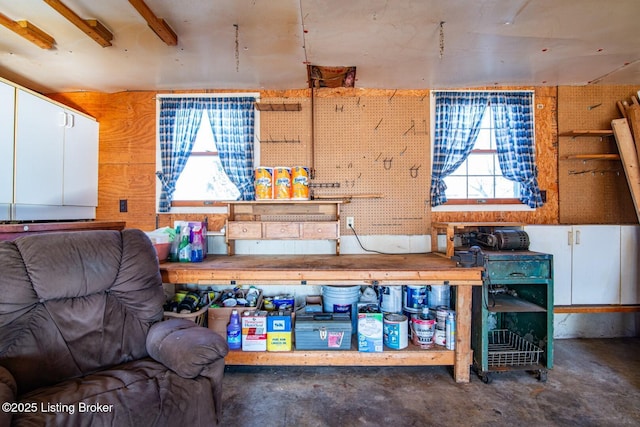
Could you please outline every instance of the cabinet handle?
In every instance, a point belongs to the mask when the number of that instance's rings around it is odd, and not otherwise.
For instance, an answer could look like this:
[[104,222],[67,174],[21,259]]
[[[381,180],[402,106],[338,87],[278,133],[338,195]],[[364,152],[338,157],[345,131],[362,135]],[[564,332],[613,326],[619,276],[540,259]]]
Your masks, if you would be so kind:
[[65,127],[68,128],[72,128],[74,125],[74,118],[73,114],[67,113],[65,113],[66,118],[65,121]]
[[59,112],[59,126],[63,127],[67,127],[67,115],[65,112],[61,112],[60,114]]
[[568,238],[567,243],[570,247],[573,243],[573,233],[572,231],[568,231]]
[[576,245],[579,245],[580,243],[580,232],[578,229],[576,232]]

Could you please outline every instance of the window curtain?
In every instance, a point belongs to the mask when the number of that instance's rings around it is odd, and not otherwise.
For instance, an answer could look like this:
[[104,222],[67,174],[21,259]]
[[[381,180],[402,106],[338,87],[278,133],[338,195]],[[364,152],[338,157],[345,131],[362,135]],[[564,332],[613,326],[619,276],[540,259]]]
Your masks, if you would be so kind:
[[255,116],[254,107],[255,97],[229,97],[227,98],[215,98],[207,100],[207,109],[212,128],[213,137],[218,151],[221,163],[228,177],[237,187],[241,195],[241,200],[251,200],[255,199],[254,182],[254,130]]
[[435,134],[433,156],[433,164],[431,182],[431,203],[433,207],[443,204],[447,201],[445,193],[446,187],[443,179],[456,170],[465,160],[474,146],[479,130],[482,117],[489,102],[489,94],[485,92],[437,92],[435,96]]
[[176,182],[183,170],[192,150],[201,119],[203,106],[198,98],[162,98],[160,102],[159,132],[160,148],[162,170],[155,173],[161,182],[161,191],[159,203],[159,212],[169,212]]
[[535,161],[534,130],[533,92],[513,92],[507,93],[493,92],[490,104],[493,112],[495,133],[499,162],[503,176],[512,181],[519,183],[520,187],[520,201],[532,208],[541,207],[543,203],[537,179],[537,167]]

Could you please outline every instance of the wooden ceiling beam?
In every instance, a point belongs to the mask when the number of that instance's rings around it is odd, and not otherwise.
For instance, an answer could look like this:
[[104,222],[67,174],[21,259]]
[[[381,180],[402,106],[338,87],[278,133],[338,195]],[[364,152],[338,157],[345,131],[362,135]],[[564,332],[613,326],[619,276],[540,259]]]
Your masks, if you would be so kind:
[[55,39],[34,25],[25,20],[15,21],[0,13],[0,24],[43,49],[51,49],[55,43]]
[[178,37],[165,20],[157,17],[146,4],[143,0],[129,0],[129,2],[147,22],[149,26],[160,39],[169,46],[173,46],[177,45]]
[[113,37],[112,33],[107,30],[100,22],[94,19],[83,19],[65,5],[59,0],[43,0],[65,18],[103,47],[112,46],[111,41]]

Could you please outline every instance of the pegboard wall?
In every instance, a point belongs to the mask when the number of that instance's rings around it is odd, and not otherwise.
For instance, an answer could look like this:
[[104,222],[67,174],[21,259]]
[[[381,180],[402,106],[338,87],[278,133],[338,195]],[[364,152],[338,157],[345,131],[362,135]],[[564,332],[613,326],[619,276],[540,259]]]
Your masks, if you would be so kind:
[[[342,206],[342,217],[354,216],[358,235],[410,234],[425,234],[429,232],[431,217],[428,203],[430,183],[429,91],[387,91],[382,94],[373,96],[314,96],[312,113],[310,97],[261,99],[262,103],[301,103],[301,110],[293,112],[261,112],[261,162],[263,166],[285,166],[306,165],[315,167],[315,176],[312,182],[314,197],[352,198]],[[344,234],[351,232],[345,229],[342,220]]]
[[562,136],[562,134],[574,130],[594,130],[611,129],[611,120],[622,117],[615,102],[627,100],[640,89],[636,86],[606,86],[592,85],[578,87],[568,86],[558,87],[558,148],[559,222],[567,224],[615,224],[636,223],[637,219],[625,174],[621,162],[617,160],[593,160],[567,159],[568,156],[584,154],[618,153],[614,136],[602,137]]

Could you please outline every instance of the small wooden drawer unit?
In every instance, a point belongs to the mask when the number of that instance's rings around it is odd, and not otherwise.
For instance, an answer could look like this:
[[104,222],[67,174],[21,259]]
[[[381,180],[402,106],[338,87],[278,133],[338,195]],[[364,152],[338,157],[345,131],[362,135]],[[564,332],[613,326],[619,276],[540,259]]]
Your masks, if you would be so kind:
[[232,255],[235,251],[234,244],[235,240],[334,240],[336,244],[336,254],[339,254],[340,226],[340,207],[341,201],[277,201],[234,202],[228,204],[229,215],[226,226],[226,238],[228,255]]

